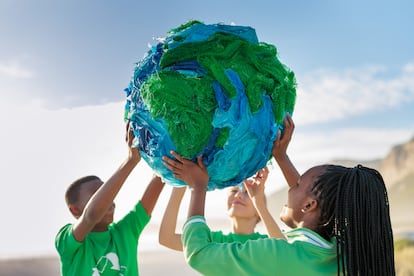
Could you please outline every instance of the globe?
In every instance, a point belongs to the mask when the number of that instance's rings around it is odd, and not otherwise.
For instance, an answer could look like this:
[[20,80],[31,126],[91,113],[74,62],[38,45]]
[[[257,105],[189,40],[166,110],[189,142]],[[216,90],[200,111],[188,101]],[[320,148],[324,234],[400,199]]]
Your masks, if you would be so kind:
[[195,161],[201,155],[210,176],[208,190],[220,189],[239,184],[265,166],[270,159],[273,142],[277,136],[279,129],[283,131],[283,120],[287,112],[293,113],[296,95],[296,82],[294,73],[279,60],[276,46],[265,42],[259,42],[254,28],[247,26],[227,25],[222,23],[206,24],[200,21],[192,20],[169,31],[164,38],[159,38],[142,59],[135,64],[131,81],[126,91],[125,119],[130,121],[141,156],[156,174],[160,175],[166,183],[175,186],[185,186],[185,183],[174,178],[171,172],[163,164],[162,156],[171,156],[172,149],[185,158]]

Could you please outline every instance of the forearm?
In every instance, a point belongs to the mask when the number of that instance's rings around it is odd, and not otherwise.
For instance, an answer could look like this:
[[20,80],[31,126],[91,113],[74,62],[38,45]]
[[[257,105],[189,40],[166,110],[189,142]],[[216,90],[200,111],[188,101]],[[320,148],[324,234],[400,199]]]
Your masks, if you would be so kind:
[[299,179],[300,175],[296,168],[291,161],[288,155],[284,154],[286,155],[280,156],[274,156],[289,186],[295,185],[298,179]]
[[126,179],[130,173],[139,161],[129,157],[117,170],[98,190],[91,198],[85,207],[80,217],[73,227],[73,235],[77,241],[83,241],[86,236],[105,215],[109,209],[111,207],[116,196]]
[[143,207],[146,211],[149,216],[151,216],[153,210],[161,192],[164,187],[165,184],[160,177],[156,176],[153,176],[144,193],[141,199],[141,203]]
[[265,203],[261,204],[255,204],[256,209],[258,212],[261,219],[264,224],[267,231],[269,237],[271,238],[286,239],[280,228],[269,211],[265,204]]
[[191,193],[190,204],[188,214],[188,218],[192,217],[193,216],[204,216],[205,206],[206,191],[206,187],[202,186],[197,186],[192,189]]
[[91,198],[85,208],[83,216],[93,224],[101,220],[112,204],[116,196],[127,178],[135,167],[137,165],[138,161],[134,159],[128,158],[121,165],[116,171],[100,188]]
[[181,234],[176,233],[177,221],[180,205],[183,197],[185,193],[186,189],[185,187],[180,188],[174,187],[172,191],[171,196],[168,203],[164,213],[160,227],[159,234],[159,243],[162,245],[174,250],[182,251],[182,247]]

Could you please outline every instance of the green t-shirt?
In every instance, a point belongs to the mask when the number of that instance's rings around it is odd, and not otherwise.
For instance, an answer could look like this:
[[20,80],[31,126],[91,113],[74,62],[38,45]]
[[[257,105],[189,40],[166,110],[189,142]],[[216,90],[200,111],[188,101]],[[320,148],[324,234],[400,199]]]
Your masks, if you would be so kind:
[[188,219],[184,226],[182,238],[185,257],[190,266],[202,274],[215,276],[226,275],[293,275],[319,276],[322,275],[337,275],[336,245],[334,240],[331,242],[325,240],[316,233],[308,229],[300,228],[285,232],[287,240],[281,239],[268,238],[253,240],[249,240],[243,243],[239,242],[221,243],[213,241],[210,230],[206,224],[204,217],[195,216]]
[[138,240],[142,231],[150,219],[140,201],[129,213],[116,223],[112,223],[108,226],[108,230],[104,232],[90,232],[82,242],[76,241],[73,235],[72,224],[68,224],[61,228],[56,237],[55,244],[57,250],[60,256],[61,266],[61,275],[66,276],[124,275],[135,276],[139,275],[138,270],[137,254]]
[[222,231],[212,231],[211,234],[211,239],[213,242],[220,243],[240,242],[243,243],[249,240],[255,240],[263,238],[268,238],[268,236],[257,232],[250,234],[239,234],[231,233],[225,234],[224,235]]

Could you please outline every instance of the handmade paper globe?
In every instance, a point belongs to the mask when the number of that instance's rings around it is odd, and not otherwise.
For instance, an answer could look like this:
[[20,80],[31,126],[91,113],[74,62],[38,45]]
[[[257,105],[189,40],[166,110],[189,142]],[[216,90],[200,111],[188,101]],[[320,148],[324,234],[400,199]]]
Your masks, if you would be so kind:
[[259,42],[254,29],[250,27],[220,24],[207,24],[197,21],[191,21],[172,30],[146,53],[143,59],[136,63],[132,79],[126,93],[125,119],[130,120],[142,158],[147,162],[149,166],[169,184],[175,186],[186,186],[183,182],[174,178],[171,172],[163,164],[162,156],[171,156],[172,149],[185,158],[195,161],[201,154],[210,176],[208,190],[220,189],[239,184],[265,166],[270,159],[273,142],[278,134],[278,130],[283,128],[283,119],[287,112],[292,113],[294,108],[296,93],[296,84],[294,73],[286,66],[279,61],[276,46],[263,42]]

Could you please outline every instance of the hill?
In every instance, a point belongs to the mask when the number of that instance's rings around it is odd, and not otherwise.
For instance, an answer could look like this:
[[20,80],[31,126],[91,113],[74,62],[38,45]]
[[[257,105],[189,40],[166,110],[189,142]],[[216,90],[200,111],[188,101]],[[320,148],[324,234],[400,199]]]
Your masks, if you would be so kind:
[[[414,232],[414,216],[412,215],[414,192],[414,138],[405,143],[392,147],[387,155],[383,159],[369,160],[332,160],[329,163],[347,166],[353,166],[360,164],[377,169],[382,174],[385,183],[387,187],[390,204],[391,217],[395,235],[408,235],[412,236]],[[272,194],[268,198],[268,206],[275,218],[279,218],[279,213],[286,201],[288,188],[285,188]]]

